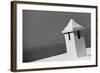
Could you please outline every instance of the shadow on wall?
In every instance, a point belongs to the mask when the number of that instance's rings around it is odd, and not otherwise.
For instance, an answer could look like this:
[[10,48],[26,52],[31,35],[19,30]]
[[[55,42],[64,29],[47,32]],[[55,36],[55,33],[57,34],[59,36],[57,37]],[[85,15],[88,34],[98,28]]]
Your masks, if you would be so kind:
[[83,32],[85,39],[86,48],[87,48],[91,47],[91,29],[90,28],[86,28],[84,32],[83,30]]

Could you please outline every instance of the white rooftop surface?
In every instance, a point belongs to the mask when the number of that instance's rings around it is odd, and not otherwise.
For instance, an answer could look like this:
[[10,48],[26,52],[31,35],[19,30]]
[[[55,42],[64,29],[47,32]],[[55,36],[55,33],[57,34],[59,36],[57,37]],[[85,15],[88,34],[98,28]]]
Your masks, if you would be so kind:
[[[70,60],[75,61],[70,57],[68,60],[67,55],[67,51],[66,53],[54,56],[43,59],[35,61],[36,62],[47,62],[60,61],[72,61]],[[90,52],[90,48],[87,48],[87,52],[88,56],[81,57],[76,59],[77,60],[90,60],[91,59]]]
[[63,33],[71,32],[80,30],[84,30],[85,28],[81,25],[78,24],[74,19],[70,19],[69,23],[68,24],[64,29],[62,32]]

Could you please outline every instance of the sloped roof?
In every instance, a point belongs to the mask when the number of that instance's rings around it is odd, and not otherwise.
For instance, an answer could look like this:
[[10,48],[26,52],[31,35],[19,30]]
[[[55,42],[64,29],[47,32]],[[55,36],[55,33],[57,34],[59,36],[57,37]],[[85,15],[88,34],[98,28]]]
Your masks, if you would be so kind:
[[68,24],[64,29],[62,32],[62,33],[66,33],[76,31],[85,29],[83,26],[78,24],[74,19],[70,19],[69,23]]

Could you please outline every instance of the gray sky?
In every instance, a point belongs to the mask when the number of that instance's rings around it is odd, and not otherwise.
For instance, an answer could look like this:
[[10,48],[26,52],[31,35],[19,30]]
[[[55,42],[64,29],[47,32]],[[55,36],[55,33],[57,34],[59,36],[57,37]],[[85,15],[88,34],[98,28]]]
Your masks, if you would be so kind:
[[59,12],[43,11],[27,10],[23,10],[23,45],[24,49],[33,48],[38,46],[49,45],[49,42],[56,40],[57,36],[60,35],[64,35],[61,32],[65,27],[71,18],[73,18],[78,24],[82,25],[87,28],[90,28],[90,16],[92,16],[88,13],[80,13],[64,12]]

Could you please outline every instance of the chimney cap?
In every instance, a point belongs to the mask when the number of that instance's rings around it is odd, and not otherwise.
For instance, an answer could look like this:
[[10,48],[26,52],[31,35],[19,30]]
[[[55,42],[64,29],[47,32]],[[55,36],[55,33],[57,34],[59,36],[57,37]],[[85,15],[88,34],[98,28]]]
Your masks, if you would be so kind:
[[70,19],[69,23],[68,24],[64,29],[62,32],[63,33],[74,32],[80,30],[80,31],[85,29],[83,26],[78,24],[74,19]]

